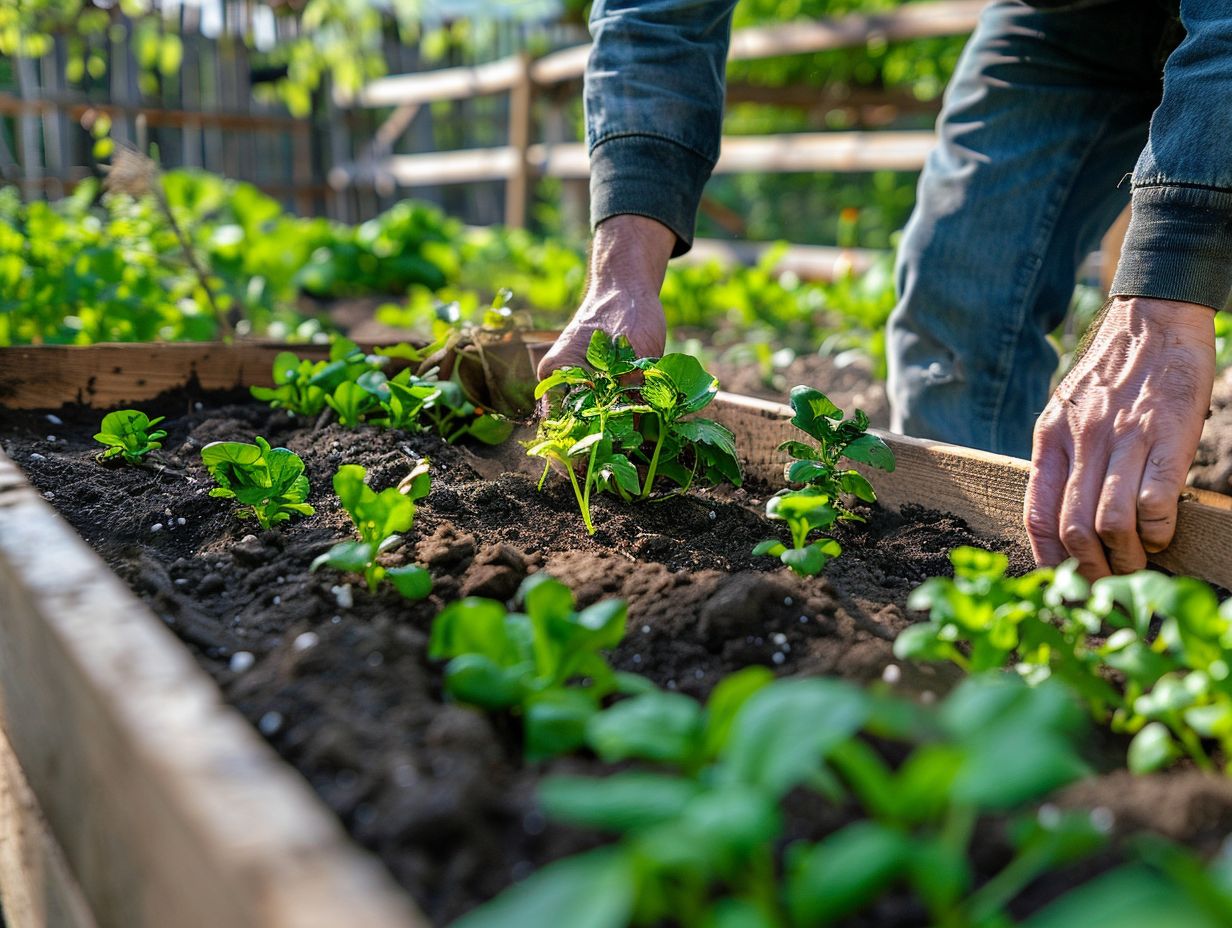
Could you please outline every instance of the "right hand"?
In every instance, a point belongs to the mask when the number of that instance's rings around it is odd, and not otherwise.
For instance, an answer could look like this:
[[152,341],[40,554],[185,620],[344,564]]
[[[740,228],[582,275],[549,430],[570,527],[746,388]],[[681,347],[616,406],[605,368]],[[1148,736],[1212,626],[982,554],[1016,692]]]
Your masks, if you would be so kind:
[[666,343],[666,323],[659,293],[675,241],[675,234],[655,220],[633,215],[620,215],[606,220],[597,227],[591,255],[588,285],[583,302],[568,325],[538,365],[537,375],[542,379],[559,368],[585,364],[585,356],[592,334],[600,329],[615,337],[624,334],[639,357],[660,357]]

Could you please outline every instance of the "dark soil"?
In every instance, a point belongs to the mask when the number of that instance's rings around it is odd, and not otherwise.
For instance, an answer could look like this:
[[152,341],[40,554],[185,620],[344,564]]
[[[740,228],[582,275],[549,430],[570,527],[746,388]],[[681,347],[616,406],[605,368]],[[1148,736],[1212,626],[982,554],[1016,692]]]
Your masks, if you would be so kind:
[[[767,487],[707,494],[634,508],[602,499],[594,506],[598,534],[587,537],[566,483],[554,478],[538,493],[535,473],[516,445],[473,451],[430,437],[302,422],[234,396],[196,398],[183,392],[146,405],[146,412],[169,416],[159,466],[137,468],[95,463],[97,412],[68,407],[49,414],[0,411],[0,441],[44,495],[192,650],[232,702],[312,785],[359,842],[376,852],[434,922],[446,923],[543,863],[594,843],[595,838],[545,822],[532,797],[544,771],[595,769],[585,757],[528,767],[512,720],[442,703],[438,667],[425,656],[431,620],[444,603],[464,594],[508,599],[528,573],[545,570],[573,587],[582,606],[609,596],[629,600],[630,629],[612,662],[669,688],[703,697],[724,673],[758,663],[784,674],[831,674],[862,682],[880,680],[891,662],[893,636],[913,620],[905,612],[906,594],[926,577],[949,572],[947,552],[957,544],[993,545],[944,513],[870,511],[868,523],[842,529],[844,553],[821,578],[803,579],[750,552],[755,542],[780,532],[759,514]],[[330,489],[330,478],[340,463],[362,463],[376,489],[396,484],[420,455],[431,458],[433,487],[403,545],[388,560],[428,564],[436,586],[429,600],[409,604],[385,588],[375,595],[335,571],[308,572],[312,558],[352,532]],[[211,481],[199,463],[200,447],[217,439],[250,440],[258,434],[303,456],[318,514],[264,534],[232,517],[229,502],[208,497]],[[1232,825],[1232,786],[1188,773],[1130,781],[1116,772],[1071,790],[1061,802],[1109,806],[1125,827],[1153,827],[1206,849]],[[792,833],[816,838],[842,823],[848,813],[803,798],[793,802]],[[897,686],[923,698],[946,691],[956,676],[947,666],[901,667]],[[923,914],[899,899],[867,925],[923,925]],[[990,868],[1004,857],[996,828],[981,837]],[[1015,570],[1031,567],[1027,551],[1010,549]]]

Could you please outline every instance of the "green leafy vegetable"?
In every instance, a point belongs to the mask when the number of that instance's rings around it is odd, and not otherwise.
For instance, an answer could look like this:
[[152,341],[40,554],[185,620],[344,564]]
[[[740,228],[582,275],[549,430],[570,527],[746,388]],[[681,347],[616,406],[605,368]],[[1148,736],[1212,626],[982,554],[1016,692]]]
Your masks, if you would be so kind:
[[426,569],[416,565],[388,569],[376,560],[382,552],[401,539],[401,534],[409,530],[414,520],[416,502],[428,494],[430,481],[427,460],[422,460],[399,485],[377,493],[366,484],[366,468],[348,463],[340,466],[333,478],[333,486],[341,504],[354,522],[360,540],[341,541],[312,562],[312,571],[326,565],[345,572],[362,573],[370,592],[375,592],[382,579],[388,579],[399,593],[408,599],[422,599],[431,591],[431,577]]
[[106,450],[99,453],[96,459],[103,461],[118,456],[131,464],[138,464],[150,453],[162,447],[161,440],[168,434],[163,430],[151,429],[166,417],[149,419],[147,415],[137,410],[128,409],[109,412],[103,419],[98,433],[94,435],[94,440],[106,446]]
[[264,438],[256,437],[255,444],[220,441],[207,444],[201,451],[202,463],[219,486],[209,492],[211,497],[234,499],[242,505],[235,513],[241,519],[256,518],[261,528],[267,530],[274,524],[290,520],[293,515],[312,515],[315,509],[305,501],[311,491],[302,460],[293,452],[285,448],[272,448]]

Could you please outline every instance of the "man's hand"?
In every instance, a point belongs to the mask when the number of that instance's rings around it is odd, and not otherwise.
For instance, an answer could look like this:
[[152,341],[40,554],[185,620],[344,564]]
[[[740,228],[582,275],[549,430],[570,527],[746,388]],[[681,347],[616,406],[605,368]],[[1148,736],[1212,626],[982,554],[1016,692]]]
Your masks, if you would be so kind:
[[582,303],[569,324],[538,366],[538,376],[542,379],[556,369],[585,363],[585,355],[593,332],[601,329],[614,336],[625,335],[639,357],[662,355],[666,339],[666,326],[659,294],[676,238],[675,233],[655,220],[635,215],[619,215],[604,221],[597,227],[592,248],[587,291]]
[[1058,387],[1035,427],[1031,472],[1023,514],[1036,562],[1052,566],[1072,556],[1078,560],[1081,574],[1090,580],[1113,573],[1125,573],[1146,567],[1146,552],[1156,553],[1169,545],[1175,530],[1178,499],[1197,448],[1213,385],[1215,361],[1213,311],[1202,305],[1137,297],[1114,299],[1079,362]]

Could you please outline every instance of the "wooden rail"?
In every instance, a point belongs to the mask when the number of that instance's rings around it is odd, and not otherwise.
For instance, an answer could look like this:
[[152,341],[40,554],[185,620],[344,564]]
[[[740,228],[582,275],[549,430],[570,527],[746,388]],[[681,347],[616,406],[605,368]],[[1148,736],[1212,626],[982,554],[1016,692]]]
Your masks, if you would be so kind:
[[[389,122],[399,131],[384,134],[398,136],[406,128],[408,108],[499,93],[510,93],[509,145],[490,148],[408,154],[377,153],[332,167],[329,183],[339,190],[355,185],[384,189],[498,181],[506,181],[506,225],[522,226],[535,178],[581,181],[590,176],[587,147],[558,137],[541,144],[531,143],[534,93],[577,80],[584,72],[591,46],[582,45],[549,54],[533,62],[520,55],[481,65],[392,76],[373,81],[353,97],[337,96],[338,105],[363,108],[397,107]],[[732,35],[729,56],[732,60],[748,60],[856,47],[871,40],[889,41],[965,34],[975,28],[983,0],[934,0],[874,14],[853,14],[834,19],[797,22],[740,30]],[[723,138],[716,173],[920,170],[934,139],[931,131],[815,133]],[[562,93],[548,93],[548,125],[561,127]],[[744,96],[770,101],[773,95],[747,87]],[[861,99],[860,107],[870,107],[873,101]],[[576,184],[565,195],[578,195]]]

